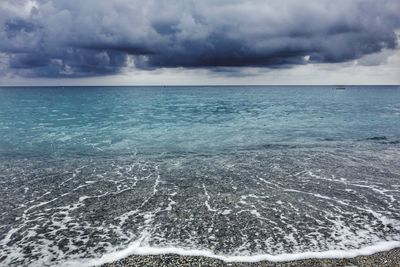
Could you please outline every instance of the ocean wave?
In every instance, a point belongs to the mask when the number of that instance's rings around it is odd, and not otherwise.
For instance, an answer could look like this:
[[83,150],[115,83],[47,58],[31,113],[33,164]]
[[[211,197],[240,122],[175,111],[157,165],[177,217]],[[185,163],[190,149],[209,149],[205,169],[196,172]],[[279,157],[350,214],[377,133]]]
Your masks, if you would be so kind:
[[74,261],[64,262],[61,266],[69,267],[76,266],[74,267],[97,266],[116,261],[132,255],[149,255],[176,254],[182,256],[197,256],[213,258],[221,260],[225,262],[258,262],[263,261],[280,262],[315,258],[319,259],[326,258],[330,258],[334,259],[341,258],[351,258],[359,256],[366,256],[400,247],[400,241],[390,241],[382,242],[372,245],[363,247],[359,249],[318,251],[314,251],[295,253],[289,253],[274,255],[269,254],[247,255],[222,255],[216,254],[209,250],[188,249],[177,247],[159,247],[141,246],[141,241],[136,241],[124,249],[106,254],[99,258],[85,259]]

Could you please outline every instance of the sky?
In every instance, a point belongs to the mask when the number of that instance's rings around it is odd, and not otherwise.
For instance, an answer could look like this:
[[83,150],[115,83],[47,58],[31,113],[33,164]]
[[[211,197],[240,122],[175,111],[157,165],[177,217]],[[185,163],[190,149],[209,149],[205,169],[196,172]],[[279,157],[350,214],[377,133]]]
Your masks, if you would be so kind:
[[250,84],[400,84],[400,0],[226,0],[63,0],[0,0],[0,85],[177,85]]

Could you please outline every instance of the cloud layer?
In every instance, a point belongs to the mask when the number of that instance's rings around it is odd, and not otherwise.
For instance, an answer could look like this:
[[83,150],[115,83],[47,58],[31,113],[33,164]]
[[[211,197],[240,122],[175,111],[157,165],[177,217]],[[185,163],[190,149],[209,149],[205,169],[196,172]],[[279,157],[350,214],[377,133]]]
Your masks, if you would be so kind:
[[30,77],[81,77],[114,74],[127,68],[152,69],[167,67],[204,68],[219,70],[234,67],[251,67],[284,68],[311,63],[323,63],[346,62],[387,49],[394,49],[397,45],[395,30],[400,29],[400,0],[351,0],[345,1],[311,0],[229,0],[212,1],[178,0],[56,0],[2,0],[0,4],[0,74],[13,74]]

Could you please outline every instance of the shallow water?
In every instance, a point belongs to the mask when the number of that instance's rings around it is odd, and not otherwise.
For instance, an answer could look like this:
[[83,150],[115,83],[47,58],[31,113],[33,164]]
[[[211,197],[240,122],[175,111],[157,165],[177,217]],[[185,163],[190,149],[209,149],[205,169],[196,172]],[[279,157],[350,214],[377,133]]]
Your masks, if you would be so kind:
[[344,92],[328,87],[142,87],[0,88],[0,265],[52,265],[92,258],[132,246],[170,247],[206,250],[217,255],[237,255],[242,256],[358,249],[385,241],[400,241],[400,87],[349,87]]

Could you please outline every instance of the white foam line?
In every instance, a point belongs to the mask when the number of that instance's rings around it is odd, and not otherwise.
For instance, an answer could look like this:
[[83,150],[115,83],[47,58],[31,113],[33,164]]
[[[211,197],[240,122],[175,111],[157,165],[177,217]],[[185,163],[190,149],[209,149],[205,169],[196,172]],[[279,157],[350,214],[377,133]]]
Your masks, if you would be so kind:
[[264,261],[279,262],[301,260],[314,258],[319,259],[327,258],[331,259],[350,258],[361,256],[366,256],[400,247],[400,241],[390,241],[380,242],[376,244],[358,249],[344,250],[334,250],[318,252],[306,252],[290,254],[288,253],[276,255],[265,254],[246,256],[228,256],[215,254],[211,251],[207,250],[187,249],[183,248],[169,247],[161,248],[145,246],[141,246],[140,241],[136,241],[125,249],[106,254],[97,259],[83,259],[77,262],[67,262],[62,265],[65,266],[98,266],[107,263],[113,262],[127,257],[133,255],[139,255],[143,256],[148,255],[175,254],[182,256],[202,256],[221,260],[225,262],[257,262]]
[[209,196],[211,195],[209,195],[204,183],[203,184],[202,183],[205,194],[207,198],[205,201],[205,203],[204,203],[208,210],[211,211],[216,212],[217,210],[212,208],[209,204],[209,201],[211,197]]
[[158,191],[158,187],[160,183],[160,175],[158,170],[158,166],[154,167],[156,168],[156,173],[157,171],[156,178],[153,188],[153,195],[157,195],[156,194]]

